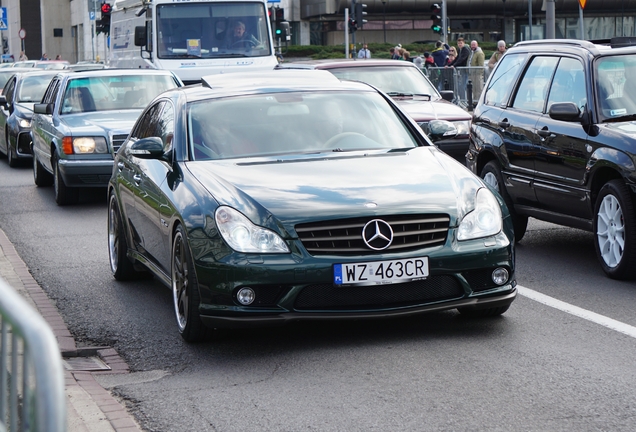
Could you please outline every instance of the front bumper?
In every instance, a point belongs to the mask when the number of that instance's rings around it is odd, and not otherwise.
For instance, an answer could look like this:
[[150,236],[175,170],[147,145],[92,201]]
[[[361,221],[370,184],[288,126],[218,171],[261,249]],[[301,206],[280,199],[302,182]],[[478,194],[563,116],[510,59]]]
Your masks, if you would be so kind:
[[106,187],[112,174],[113,166],[113,160],[95,159],[60,159],[58,162],[60,173],[64,181],[65,185],[72,187]]
[[517,291],[512,283],[501,288],[506,290],[502,293],[485,297],[475,297],[408,308],[378,311],[334,312],[289,312],[273,314],[261,314],[249,316],[219,315],[201,315],[202,323],[211,328],[243,328],[267,326],[280,326],[293,321],[308,320],[352,320],[406,317],[419,314],[465,307],[473,307],[478,309],[508,306],[516,299]]

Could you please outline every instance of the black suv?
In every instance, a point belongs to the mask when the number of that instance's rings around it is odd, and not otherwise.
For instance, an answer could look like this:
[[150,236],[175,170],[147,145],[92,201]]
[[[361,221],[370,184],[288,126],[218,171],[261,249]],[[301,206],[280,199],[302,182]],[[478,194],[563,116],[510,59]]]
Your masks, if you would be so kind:
[[636,274],[636,79],[636,38],[616,38],[603,41],[551,40],[521,42],[508,50],[491,75],[474,111],[467,164],[470,169],[499,191],[509,208],[514,220],[516,242],[524,236],[529,217],[595,232],[595,247],[601,266],[609,277],[617,279],[633,279]]

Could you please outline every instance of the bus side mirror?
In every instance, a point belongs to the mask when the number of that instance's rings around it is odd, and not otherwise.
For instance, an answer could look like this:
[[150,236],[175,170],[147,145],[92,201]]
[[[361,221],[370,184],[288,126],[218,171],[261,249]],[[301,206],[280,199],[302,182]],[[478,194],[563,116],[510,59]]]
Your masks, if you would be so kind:
[[135,46],[139,46],[141,47],[146,46],[147,35],[146,32],[146,27],[144,26],[136,26],[135,28],[134,41]]

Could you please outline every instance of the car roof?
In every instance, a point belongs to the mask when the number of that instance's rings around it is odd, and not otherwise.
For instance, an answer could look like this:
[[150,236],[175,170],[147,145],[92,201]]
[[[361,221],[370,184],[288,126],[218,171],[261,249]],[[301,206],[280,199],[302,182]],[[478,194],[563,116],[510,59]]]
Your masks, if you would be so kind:
[[49,69],[36,69],[31,68],[27,69],[21,69],[15,72],[15,73],[19,78],[31,76],[51,76],[51,78],[61,72],[61,70]]
[[530,51],[535,52],[538,48],[544,51],[564,52],[579,51],[583,50],[593,56],[613,55],[617,54],[636,53],[636,38],[632,37],[616,37],[611,39],[593,40],[589,41],[585,40],[567,39],[550,39],[526,41],[518,42],[508,50],[513,52],[524,51]]
[[380,59],[346,59],[332,59],[310,60],[279,64],[276,68],[279,69],[332,69],[339,68],[362,67],[376,67],[381,66],[404,67],[413,67],[418,68],[413,63],[402,60]]
[[97,76],[126,76],[149,75],[156,75],[175,76],[171,71],[159,69],[127,69],[123,68],[119,69],[114,69],[109,68],[105,69],[90,70],[73,72],[67,69],[58,71],[62,73],[66,70],[67,75],[73,78]]
[[311,70],[283,69],[267,71],[209,75],[202,78],[202,85],[185,86],[182,90],[186,91],[189,100],[195,100],[213,97],[223,97],[243,94],[278,93],[296,91],[320,91],[341,90],[376,91],[369,86],[362,83],[346,81],[342,81],[327,71]]

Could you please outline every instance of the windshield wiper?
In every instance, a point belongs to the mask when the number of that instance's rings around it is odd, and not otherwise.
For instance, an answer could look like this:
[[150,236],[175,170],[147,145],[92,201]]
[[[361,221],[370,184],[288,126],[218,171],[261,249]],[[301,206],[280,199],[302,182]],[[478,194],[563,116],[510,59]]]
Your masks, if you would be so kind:
[[413,97],[414,95],[413,93],[401,92],[388,92],[387,94],[392,97]]
[[620,122],[625,121],[636,120],[636,114],[631,114],[627,115],[623,115],[623,116],[609,118],[604,121],[606,122]]

